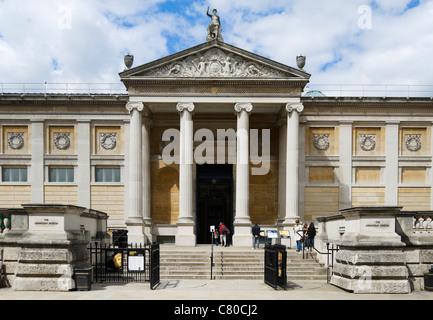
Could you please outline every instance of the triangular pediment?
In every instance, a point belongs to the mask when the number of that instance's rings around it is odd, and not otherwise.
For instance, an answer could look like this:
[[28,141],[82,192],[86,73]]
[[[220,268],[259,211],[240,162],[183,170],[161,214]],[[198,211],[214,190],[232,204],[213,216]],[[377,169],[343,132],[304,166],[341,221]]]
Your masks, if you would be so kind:
[[211,41],[146,64],[125,71],[119,74],[123,80],[130,79],[181,79],[185,78],[242,79],[285,79],[305,81],[308,82],[310,74],[300,70],[282,64],[261,56],[222,42],[216,40]]

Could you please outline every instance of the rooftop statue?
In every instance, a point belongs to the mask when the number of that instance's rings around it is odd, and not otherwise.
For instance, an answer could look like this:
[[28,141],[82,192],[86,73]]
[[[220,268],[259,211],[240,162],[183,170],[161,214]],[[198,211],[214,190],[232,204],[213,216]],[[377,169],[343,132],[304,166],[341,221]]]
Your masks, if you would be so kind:
[[208,27],[208,30],[207,41],[215,40],[224,41],[221,33],[222,31],[222,27],[220,18],[217,14],[217,10],[213,8],[213,15],[209,14],[209,8],[208,6],[207,13],[207,14],[212,20]]

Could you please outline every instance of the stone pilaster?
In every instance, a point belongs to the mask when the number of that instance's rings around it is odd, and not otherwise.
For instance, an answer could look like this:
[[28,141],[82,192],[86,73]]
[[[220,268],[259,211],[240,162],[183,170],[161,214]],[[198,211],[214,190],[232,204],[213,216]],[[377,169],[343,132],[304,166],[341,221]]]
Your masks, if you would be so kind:
[[386,124],[385,140],[386,150],[386,170],[385,177],[386,181],[385,183],[386,187],[385,192],[385,205],[390,206],[398,206],[398,194],[399,172],[399,164],[398,160],[399,146],[399,121],[387,121]]
[[82,207],[91,208],[91,201],[90,196],[91,192],[90,187],[90,175],[91,177],[90,168],[90,149],[88,145],[90,138],[91,133],[90,124],[90,120],[79,120],[78,123],[78,165],[76,177],[76,181],[78,185],[78,205]]
[[340,155],[339,176],[339,209],[344,209],[352,207],[352,139],[353,121],[340,121],[339,144]]
[[32,148],[31,152],[32,156],[32,164],[30,167],[30,173],[29,180],[32,184],[31,189],[31,195],[32,203],[44,203],[44,120],[32,120],[32,125],[31,129],[32,135],[32,142],[31,144]]
[[152,227],[153,223],[152,219],[151,186],[152,181],[151,178],[151,158],[150,137],[150,133],[152,122],[148,108],[144,108],[144,116],[142,126],[142,150],[143,172],[142,186],[143,194],[143,203],[142,201],[143,211],[144,231],[145,235],[149,242],[153,242],[152,235]]
[[280,229],[283,225],[285,219],[286,205],[286,162],[287,132],[287,118],[282,118],[278,120],[277,125],[279,129],[279,165],[278,190],[278,217],[277,224]]

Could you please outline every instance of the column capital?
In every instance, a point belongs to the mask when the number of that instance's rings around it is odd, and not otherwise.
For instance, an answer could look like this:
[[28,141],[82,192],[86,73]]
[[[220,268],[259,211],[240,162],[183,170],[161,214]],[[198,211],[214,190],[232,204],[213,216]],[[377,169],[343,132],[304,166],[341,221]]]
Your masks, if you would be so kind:
[[299,113],[301,113],[304,109],[304,108],[303,104],[299,102],[300,103],[290,103],[286,104],[285,110],[286,108],[287,113],[290,113],[295,110]]
[[242,112],[240,111],[244,110],[248,113],[252,112],[253,106],[251,103],[237,103],[234,108],[237,113]]
[[136,109],[140,112],[143,111],[144,107],[144,104],[141,102],[129,102],[126,104],[126,108],[131,114],[132,110]]
[[180,112],[187,111],[191,113],[195,110],[195,106],[194,103],[178,103],[176,107],[176,109]]

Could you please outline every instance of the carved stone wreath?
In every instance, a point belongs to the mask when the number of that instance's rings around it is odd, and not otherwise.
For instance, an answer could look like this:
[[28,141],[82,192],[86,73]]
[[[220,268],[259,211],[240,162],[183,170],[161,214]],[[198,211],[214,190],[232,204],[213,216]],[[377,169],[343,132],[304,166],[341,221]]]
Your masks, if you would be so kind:
[[371,151],[375,149],[376,145],[376,135],[374,134],[361,134],[360,137],[360,148],[365,151]]
[[113,150],[116,148],[117,144],[117,134],[115,133],[101,133],[100,136],[100,144],[103,149],[108,150]]
[[15,150],[19,150],[23,149],[25,141],[24,140],[24,133],[20,132],[9,132],[8,135],[8,144],[9,148]]
[[422,145],[421,136],[422,135],[405,135],[405,143],[406,149],[412,152],[415,152],[420,150]]
[[321,151],[325,151],[329,149],[330,145],[330,135],[328,134],[314,134],[313,137],[313,145],[317,150]]
[[53,134],[54,138],[54,145],[56,149],[61,150],[67,150],[71,147],[70,133],[55,133]]

